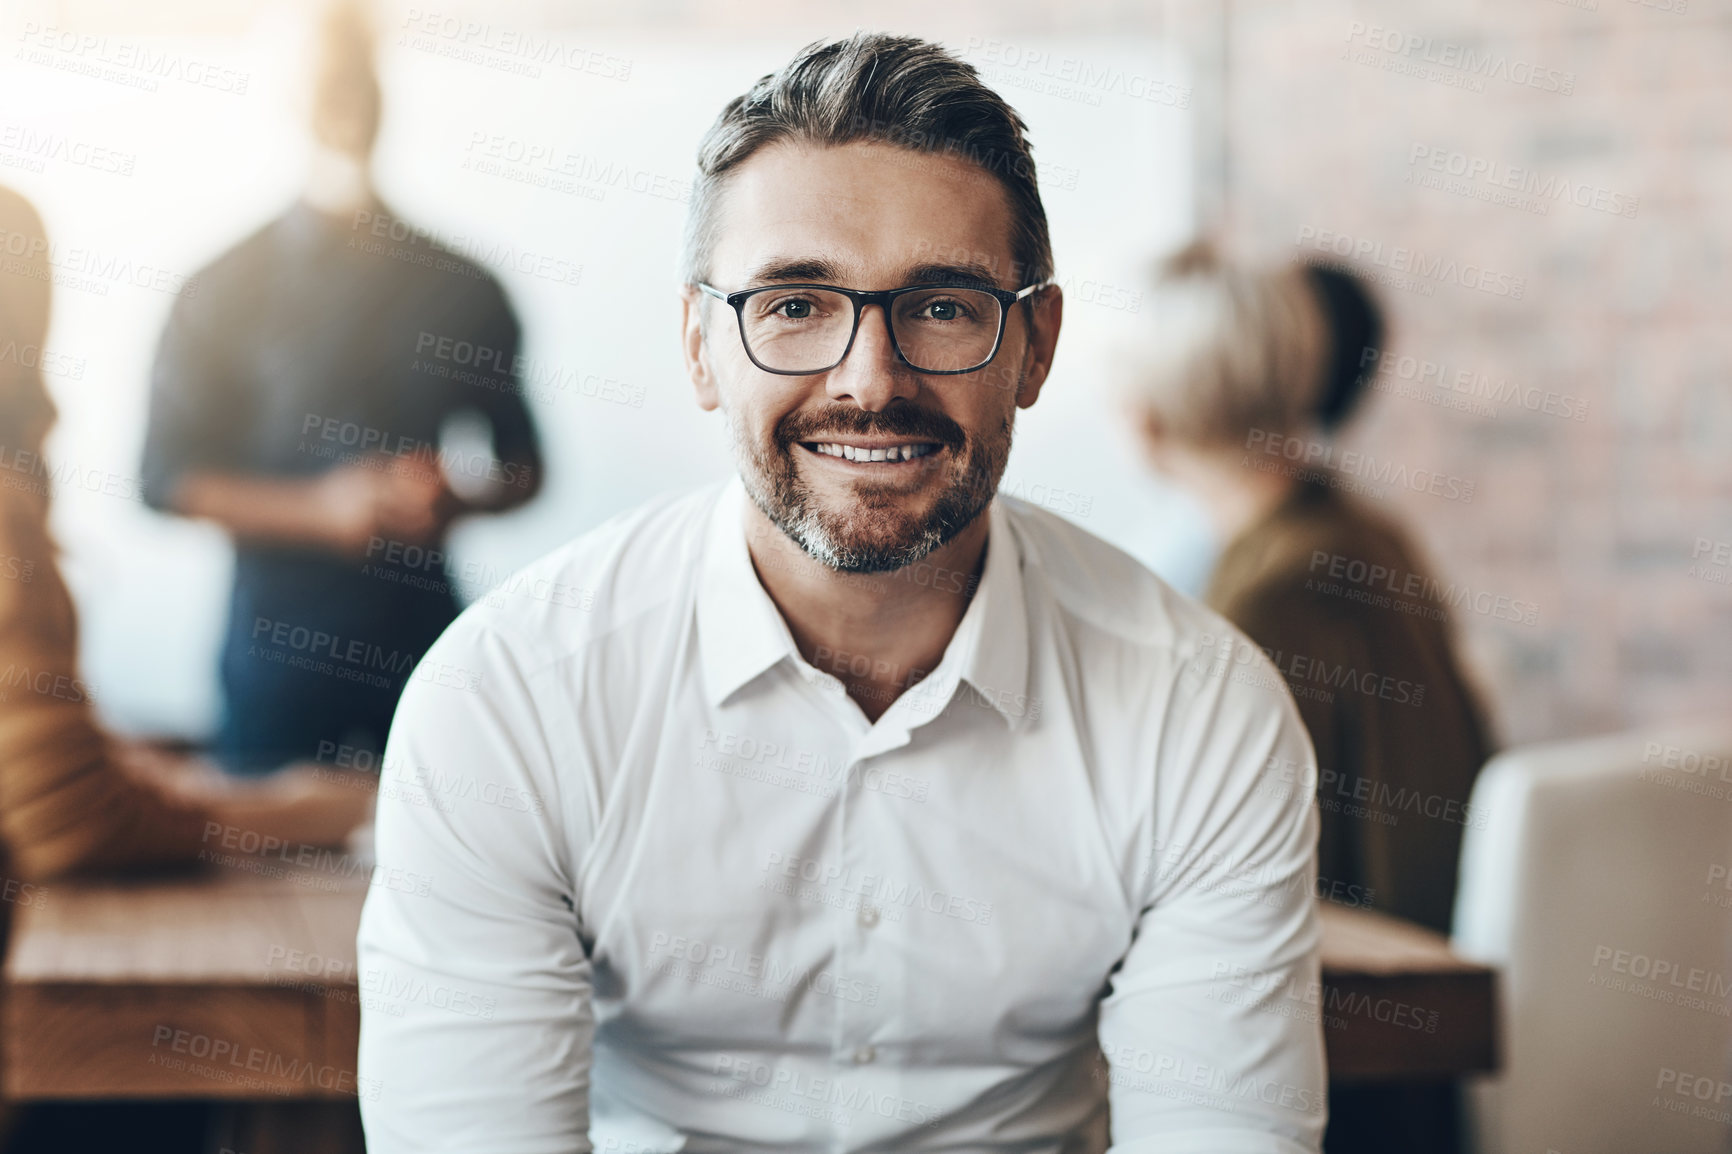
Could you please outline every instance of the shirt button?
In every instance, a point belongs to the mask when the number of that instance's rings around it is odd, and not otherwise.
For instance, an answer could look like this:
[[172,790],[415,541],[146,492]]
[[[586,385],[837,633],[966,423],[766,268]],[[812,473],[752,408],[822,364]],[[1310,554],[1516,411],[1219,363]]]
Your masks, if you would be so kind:
[[858,921],[861,926],[868,929],[875,927],[880,922],[880,913],[876,907],[869,905],[864,905],[859,909]]
[[853,1058],[856,1064],[868,1064],[874,1061],[876,1056],[874,1047],[870,1045],[865,1045],[856,1049],[854,1053]]

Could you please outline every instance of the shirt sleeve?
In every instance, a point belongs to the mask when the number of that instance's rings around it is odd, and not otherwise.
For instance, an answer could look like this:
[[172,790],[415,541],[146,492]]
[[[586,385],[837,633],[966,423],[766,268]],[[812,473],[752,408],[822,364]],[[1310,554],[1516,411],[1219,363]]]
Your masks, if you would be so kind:
[[202,469],[225,470],[236,468],[239,439],[250,426],[249,401],[231,351],[235,322],[220,286],[208,282],[203,285],[209,292],[177,298],[160,342],[152,370],[147,428],[141,465],[142,497],[154,509],[173,512],[174,491],[184,474]]
[[455,390],[453,409],[472,408],[481,412],[490,423],[493,455],[501,462],[508,487],[537,488],[543,461],[535,424],[522,395],[524,388],[520,325],[507,297],[497,285],[489,285],[490,291],[474,303],[468,327],[476,347],[493,351],[490,365],[478,371],[479,382]]
[[1159,737],[1149,852],[1132,889],[1138,910],[1133,940],[1100,1007],[1099,1036],[1107,1065],[1114,1154],[1303,1154],[1319,1150],[1326,1112],[1326,1075],[1320,1019],[1319,929],[1314,906],[1316,863],[1315,758],[1291,697],[1273,666],[1255,646],[1223,623],[1182,666]]
[[[1343,668],[1363,670],[1375,668],[1356,622],[1295,583],[1268,582],[1244,589],[1216,608],[1267,652],[1305,655]],[[1303,694],[1294,702],[1311,741],[1321,782],[1361,779],[1360,754],[1368,745],[1364,731],[1353,732],[1346,699],[1336,694]],[[1372,885],[1356,837],[1364,823],[1334,808],[1319,810],[1318,872],[1321,879]]]
[[594,1031],[590,963],[581,936],[574,870],[584,848],[570,831],[587,819],[562,809],[534,690],[511,646],[469,612],[432,647],[411,679],[394,719],[382,770],[376,824],[377,865],[359,929],[357,977],[362,1001],[358,1080],[368,1148],[376,1154],[471,1152],[475,1154],[565,1154],[588,1151],[589,1062]]

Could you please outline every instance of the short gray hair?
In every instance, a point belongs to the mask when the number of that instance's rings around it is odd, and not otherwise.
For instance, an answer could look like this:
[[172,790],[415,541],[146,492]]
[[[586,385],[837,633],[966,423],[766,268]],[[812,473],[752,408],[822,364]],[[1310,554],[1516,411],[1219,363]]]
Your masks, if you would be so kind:
[[1327,322],[1315,293],[1299,266],[1241,266],[1224,261],[1208,244],[1196,243],[1157,266],[1148,325],[1122,357],[1121,391],[1133,406],[1158,417],[1168,435],[1203,448],[1242,444],[1251,428],[1284,435],[1303,431],[1316,422],[1330,349]]
[[833,146],[862,141],[888,143],[914,152],[954,157],[974,164],[997,179],[1011,206],[1012,273],[1019,286],[1051,280],[1053,272],[1050,238],[1024,122],[1011,106],[982,82],[974,68],[936,44],[908,37],[858,32],[848,38],[808,45],[778,71],[763,77],[744,94],[729,101],[700,143],[680,269],[688,285],[707,279],[716,235],[718,202],[728,174],[764,146],[790,139]]

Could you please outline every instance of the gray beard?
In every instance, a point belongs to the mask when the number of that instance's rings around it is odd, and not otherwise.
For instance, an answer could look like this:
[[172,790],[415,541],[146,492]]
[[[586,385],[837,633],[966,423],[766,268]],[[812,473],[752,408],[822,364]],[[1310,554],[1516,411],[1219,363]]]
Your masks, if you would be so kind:
[[889,573],[917,563],[965,529],[987,508],[994,496],[1008,460],[1013,429],[1012,417],[1006,417],[993,439],[971,441],[959,476],[954,473],[935,507],[923,522],[915,523],[890,511],[887,492],[861,487],[851,513],[839,514],[823,510],[798,473],[794,445],[773,445],[767,449],[752,443],[728,414],[738,469],[745,489],[759,510],[814,560],[839,573]]

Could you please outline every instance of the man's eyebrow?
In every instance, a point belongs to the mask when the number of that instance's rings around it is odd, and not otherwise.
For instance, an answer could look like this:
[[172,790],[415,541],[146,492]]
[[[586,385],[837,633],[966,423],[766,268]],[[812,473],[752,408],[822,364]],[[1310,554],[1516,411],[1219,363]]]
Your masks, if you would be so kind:
[[958,264],[923,264],[908,270],[904,277],[904,284],[921,284],[945,282],[955,282],[970,283],[996,287],[997,281],[992,268],[986,264],[973,262],[965,262]]
[[799,282],[836,283],[840,273],[837,266],[822,258],[774,258],[756,267],[747,274],[746,281],[747,285]]
[[[823,258],[774,258],[759,265],[748,273],[745,283],[750,286],[780,283],[811,283],[842,284],[842,274],[838,266]],[[997,281],[992,268],[988,264],[975,262],[922,264],[909,269],[895,286],[940,283],[962,283],[997,287]]]

